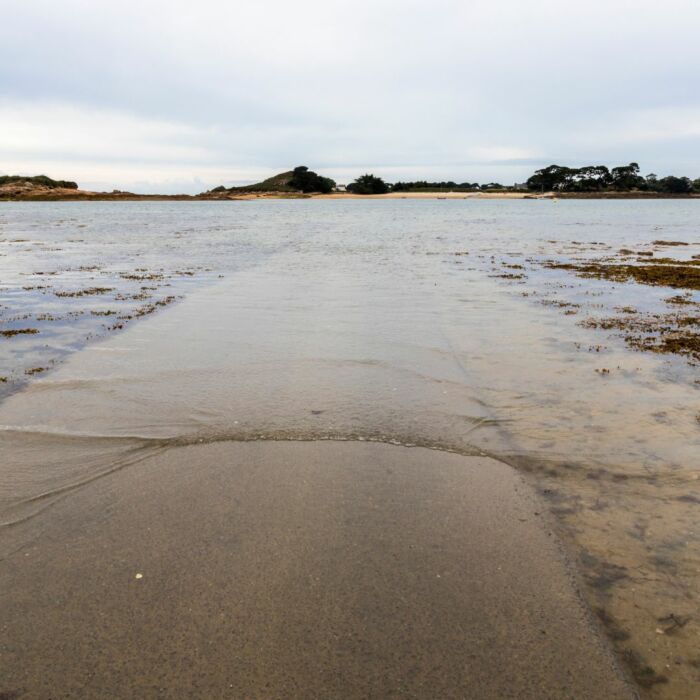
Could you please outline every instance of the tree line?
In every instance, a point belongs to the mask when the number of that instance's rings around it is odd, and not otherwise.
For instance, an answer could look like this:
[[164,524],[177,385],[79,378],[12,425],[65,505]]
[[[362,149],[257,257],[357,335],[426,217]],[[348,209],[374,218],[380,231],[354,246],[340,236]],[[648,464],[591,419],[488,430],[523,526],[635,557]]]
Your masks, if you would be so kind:
[[393,183],[387,183],[380,177],[370,174],[366,174],[361,176],[347,186],[347,191],[356,194],[384,194],[390,192],[433,191],[480,191],[492,189],[507,189],[504,185],[497,183],[480,184],[468,182],[458,183],[451,181],[400,181]]
[[608,169],[605,165],[587,166],[579,168],[571,168],[564,166],[552,165],[536,171],[526,182],[528,190],[545,191],[592,192],[613,191],[646,191],[671,194],[681,194],[700,193],[700,178],[693,180],[687,177],[667,176],[660,179],[654,172],[645,176],[640,175],[640,169],[637,163],[633,162],[628,165],[615,167]]
[[400,181],[393,183],[386,183],[383,179],[372,174],[365,174],[347,186],[347,191],[357,194],[383,194],[389,192],[434,191],[480,191],[512,189],[497,182],[482,184],[475,182],[466,182],[458,183],[454,181]]
[[[387,182],[382,178],[368,172],[358,177],[345,188],[347,192],[364,195],[379,195],[392,192],[431,191],[505,191],[570,192],[641,191],[679,195],[700,193],[700,178],[693,180],[687,177],[670,176],[659,178],[656,174],[640,175],[639,164],[634,163],[610,168],[603,165],[593,165],[575,168],[554,164],[536,171],[521,185],[507,186],[497,182],[486,183],[426,180]],[[245,191],[293,191],[307,193],[329,193],[338,189],[335,181],[310,170],[307,166],[298,166],[291,171],[285,172],[259,183],[242,187],[217,187],[209,192],[214,193]]]
[[605,165],[585,166],[580,168],[552,165],[538,170],[526,181],[525,186],[505,186],[496,182],[481,184],[474,182],[437,181],[431,182],[427,180],[389,183],[372,174],[366,174],[358,178],[347,187],[347,191],[359,194],[380,194],[392,192],[428,191],[433,190],[476,191],[525,189],[535,191],[588,192],[621,191],[643,191],[667,194],[700,194],[700,178],[693,180],[687,177],[669,176],[659,178],[654,172],[642,177],[638,163],[633,162],[628,165],[614,167],[610,169]]

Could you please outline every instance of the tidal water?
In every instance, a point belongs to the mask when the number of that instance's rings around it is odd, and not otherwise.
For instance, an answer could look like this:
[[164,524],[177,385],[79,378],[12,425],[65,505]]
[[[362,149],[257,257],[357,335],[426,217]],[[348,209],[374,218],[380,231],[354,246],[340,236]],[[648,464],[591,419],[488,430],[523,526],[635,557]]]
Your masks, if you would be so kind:
[[[654,697],[697,698],[700,667],[700,369],[692,357],[636,352],[612,329],[592,328],[584,322],[627,307],[662,313],[675,289],[580,278],[542,265],[546,260],[595,259],[625,248],[688,259],[700,252],[700,201],[269,200],[232,202],[11,203],[0,206],[0,423],[0,556],[6,557],[46,530],[51,504],[91,481],[170,445],[221,440],[286,439],[374,440],[493,456],[519,469],[544,496],[579,567],[586,595],[646,694]],[[658,241],[687,243],[671,249]]]

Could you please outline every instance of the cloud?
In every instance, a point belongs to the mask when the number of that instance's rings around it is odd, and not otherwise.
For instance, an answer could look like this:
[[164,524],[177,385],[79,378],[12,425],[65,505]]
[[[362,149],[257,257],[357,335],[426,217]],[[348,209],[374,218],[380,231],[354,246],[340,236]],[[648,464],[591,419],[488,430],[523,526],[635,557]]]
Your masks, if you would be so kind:
[[665,172],[691,167],[700,143],[695,96],[690,92],[700,66],[700,47],[694,34],[700,22],[700,7],[695,0],[670,0],[662,6],[653,0],[594,0],[565,7],[553,0],[482,2],[463,0],[349,2],[338,0],[252,3],[235,1],[125,0],[116,5],[85,0],[27,0],[4,12],[0,32],[0,169],[32,171],[41,164],[51,164],[57,177],[76,178],[81,171],[91,183],[105,182],[124,189],[139,183],[249,180],[302,162],[344,179],[361,170],[374,170],[389,177],[427,177],[426,172],[457,180],[520,179],[537,163],[639,161]]
[[622,128],[617,131],[617,137],[621,140],[634,143],[641,142],[665,143],[671,141],[691,139],[700,139],[700,105],[696,107],[667,108],[639,110],[631,113],[624,118]]
[[503,162],[509,164],[520,161],[532,162],[538,157],[536,152],[525,148],[505,146],[480,146],[470,150],[469,155],[477,161],[488,163],[494,163]]
[[150,119],[140,119],[130,114],[111,110],[84,108],[68,104],[39,102],[0,103],[0,151],[9,157],[20,155],[28,157],[73,158],[80,160],[119,162],[138,160],[144,162],[177,163],[204,162],[210,154],[200,145],[206,135],[202,130],[190,125]]

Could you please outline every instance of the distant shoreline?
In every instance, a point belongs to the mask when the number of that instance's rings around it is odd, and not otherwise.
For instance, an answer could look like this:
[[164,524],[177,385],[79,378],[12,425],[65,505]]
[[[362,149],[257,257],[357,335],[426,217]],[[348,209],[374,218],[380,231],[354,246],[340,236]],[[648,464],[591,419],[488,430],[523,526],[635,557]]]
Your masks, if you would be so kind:
[[0,201],[166,201],[284,199],[563,199],[655,199],[700,198],[700,178],[693,180],[687,177],[668,176],[660,179],[653,173],[644,178],[639,175],[639,165],[635,162],[609,170],[606,166],[588,166],[576,168],[554,165],[538,170],[524,183],[507,186],[497,182],[489,183],[421,180],[389,183],[370,173],[363,174],[347,185],[339,185],[332,179],[321,175],[302,165],[248,185],[229,187],[221,185],[197,194],[141,194],[115,189],[110,192],[99,192],[80,189],[77,181],[52,178],[46,175],[0,175]]
[[348,193],[310,194],[283,192],[243,192],[239,193],[186,195],[140,194],[125,192],[96,192],[81,190],[52,189],[39,192],[24,192],[20,194],[5,194],[0,191],[0,202],[108,201],[247,201],[261,199],[291,199],[346,200],[366,199],[379,200],[420,199],[455,200],[473,199],[484,200],[547,199],[700,199],[700,194],[674,194],[638,191],[624,192],[565,192],[559,193],[547,192],[543,193],[521,192],[463,192],[455,191],[441,192],[437,191],[425,192],[392,192],[384,194],[366,195]]

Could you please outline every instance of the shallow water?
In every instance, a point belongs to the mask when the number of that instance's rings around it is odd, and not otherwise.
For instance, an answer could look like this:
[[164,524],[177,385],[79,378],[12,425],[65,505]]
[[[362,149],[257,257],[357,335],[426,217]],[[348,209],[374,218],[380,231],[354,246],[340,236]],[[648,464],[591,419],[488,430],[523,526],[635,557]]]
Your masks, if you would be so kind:
[[[671,253],[684,259],[700,252],[700,202],[694,201],[295,201],[5,204],[0,211],[0,329],[37,329],[38,333],[0,337],[0,374],[7,397],[1,405],[0,520],[25,528],[27,539],[41,537],[33,517],[82,484],[173,444],[230,439],[370,439],[494,456],[521,469],[547,498],[580,565],[590,599],[639,681],[653,697],[697,697],[700,670],[698,600],[700,475],[700,371],[688,358],[635,352],[614,332],[581,326],[585,316],[603,317],[619,306],[659,312],[675,289],[585,279],[542,267],[543,260],[590,259],[626,248],[670,254],[656,239],[688,242]],[[110,290],[74,296],[55,295],[94,289]],[[169,303],[142,313],[137,310],[167,299]]]

